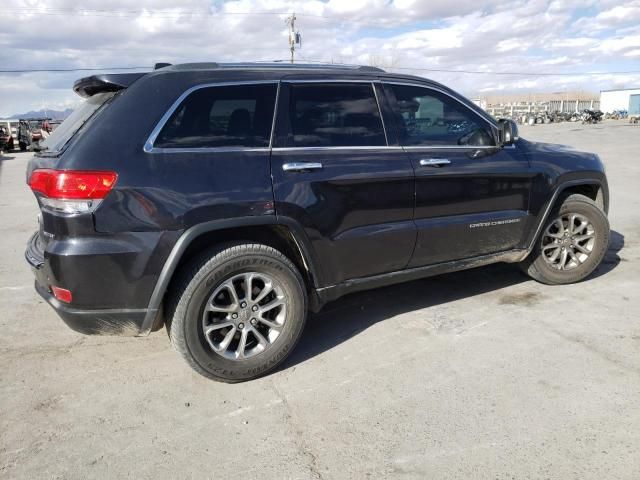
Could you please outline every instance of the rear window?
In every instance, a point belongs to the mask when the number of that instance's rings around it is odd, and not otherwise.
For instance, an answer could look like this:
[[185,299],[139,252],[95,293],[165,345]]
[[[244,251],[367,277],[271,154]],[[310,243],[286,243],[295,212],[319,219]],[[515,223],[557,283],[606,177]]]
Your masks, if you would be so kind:
[[76,109],[72,113],[56,130],[40,144],[40,150],[46,150],[52,152],[59,152],[67,143],[93,115],[113,97],[116,93],[110,92],[92,95]]
[[154,142],[154,148],[205,148],[228,147],[269,147],[277,87],[277,84],[257,84],[255,85],[238,85],[201,88],[191,93],[178,107],[171,116]]

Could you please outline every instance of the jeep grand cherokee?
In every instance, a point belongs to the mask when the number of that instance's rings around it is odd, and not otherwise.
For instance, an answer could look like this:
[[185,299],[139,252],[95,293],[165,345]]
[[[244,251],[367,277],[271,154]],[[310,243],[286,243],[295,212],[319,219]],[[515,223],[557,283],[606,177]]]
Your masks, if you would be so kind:
[[27,179],[41,210],[39,231],[31,238],[25,255],[36,276],[35,287],[70,327],[85,334],[146,334],[166,326],[172,345],[196,371],[210,378],[230,382],[251,379],[274,369],[291,352],[302,333],[307,313],[347,293],[496,262],[518,263],[533,279],[550,284],[574,283],[588,276],[602,260],[609,242],[608,189],[603,165],[596,155],[557,145],[533,143],[519,137],[514,122],[497,120],[451,89],[425,78],[389,73],[369,66],[254,64],[187,64],[161,67],[150,73],[96,75],[76,81],[74,90],[87,100],[46,140],[28,165]]

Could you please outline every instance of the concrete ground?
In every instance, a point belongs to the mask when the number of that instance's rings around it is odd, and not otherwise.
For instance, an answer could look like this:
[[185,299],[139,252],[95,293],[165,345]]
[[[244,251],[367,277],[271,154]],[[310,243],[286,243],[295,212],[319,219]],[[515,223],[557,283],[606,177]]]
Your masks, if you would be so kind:
[[559,124],[522,127],[521,134],[528,139],[569,144],[601,155],[610,178],[612,243],[603,265],[590,279],[574,286],[548,287],[523,277],[515,266],[497,265],[349,296],[333,304],[310,320],[301,344],[282,369],[265,378],[238,385],[215,384],[192,372],[170,348],[164,330],[145,338],[85,337],[70,331],[32,290],[32,276],[22,257],[26,240],[36,227],[36,202],[25,186],[26,153],[5,155],[0,161],[0,313],[0,478],[263,478],[596,479],[640,479],[640,127],[613,121],[600,125]]

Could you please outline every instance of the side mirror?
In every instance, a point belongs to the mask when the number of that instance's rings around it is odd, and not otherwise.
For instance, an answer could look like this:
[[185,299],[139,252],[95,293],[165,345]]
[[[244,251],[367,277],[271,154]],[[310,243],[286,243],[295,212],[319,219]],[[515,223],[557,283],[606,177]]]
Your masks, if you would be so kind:
[[513,120],[507,119],[500,119],[498,123],[499,125],[499,136],[501,146],[507,146],[512,145],[519,139],[518,133],[518,129],[517,125]]

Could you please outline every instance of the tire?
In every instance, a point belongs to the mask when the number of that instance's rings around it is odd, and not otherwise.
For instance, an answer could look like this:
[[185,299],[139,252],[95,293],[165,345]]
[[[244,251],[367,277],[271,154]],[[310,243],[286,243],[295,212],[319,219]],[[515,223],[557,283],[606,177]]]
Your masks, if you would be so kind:
[[[542,283],[552,285],[568,284],[578,282],[590,275],[599,265],[603,259],[608,248],[610,237],[609,223],[607,217],[597,204],[587,197],[577,194],[572,194],[560,201],[550,214],[539,237],[536,241],[534,249],[526,260],[520,264],[523,271],[534,279]],[[558,219],[563,223],[563,231],[567,232],[569,223],[564,220],[574,218],[573,229],[577,232],[585,218],[589,224],[578,234],[566,236],[558,230]],[[565,265],[561,267],[563,260],[562,248],[567,252]],[[553,259],[557,251],[559,258]],[[557,243],[556,235],[561,238]],[[576,241],[581,248],[575,246]],[[589,237],[583,240],[577,240],[585,237]],[[579,222],[578,227],[574,224]],[[588,254],[583,252],[589,250]]]
[[[222,245],[195,258],[178,276],[171,289],[167,303],[167,330],[173,347],[195,371],[210,379],[231,383],[244,381],[259,377],[275,369],[293,350],[303,331],[307,313],[307,294],[303,279],[294,264],[280,252],[266,245],[251,243],[237,243]],[[247,296],[245,289],[247,284],[251,285],[252,294]],[[268,308],[283,299],[285,305]],[[259,297],[271,287],[271,291],[264,299]],[[217,310],[205,312],[205,306]],[[213,331],[205,334],[205,328]],[[242,309],[243,302],[248,304]],[[230,325],[223,328],[219,325]]]

